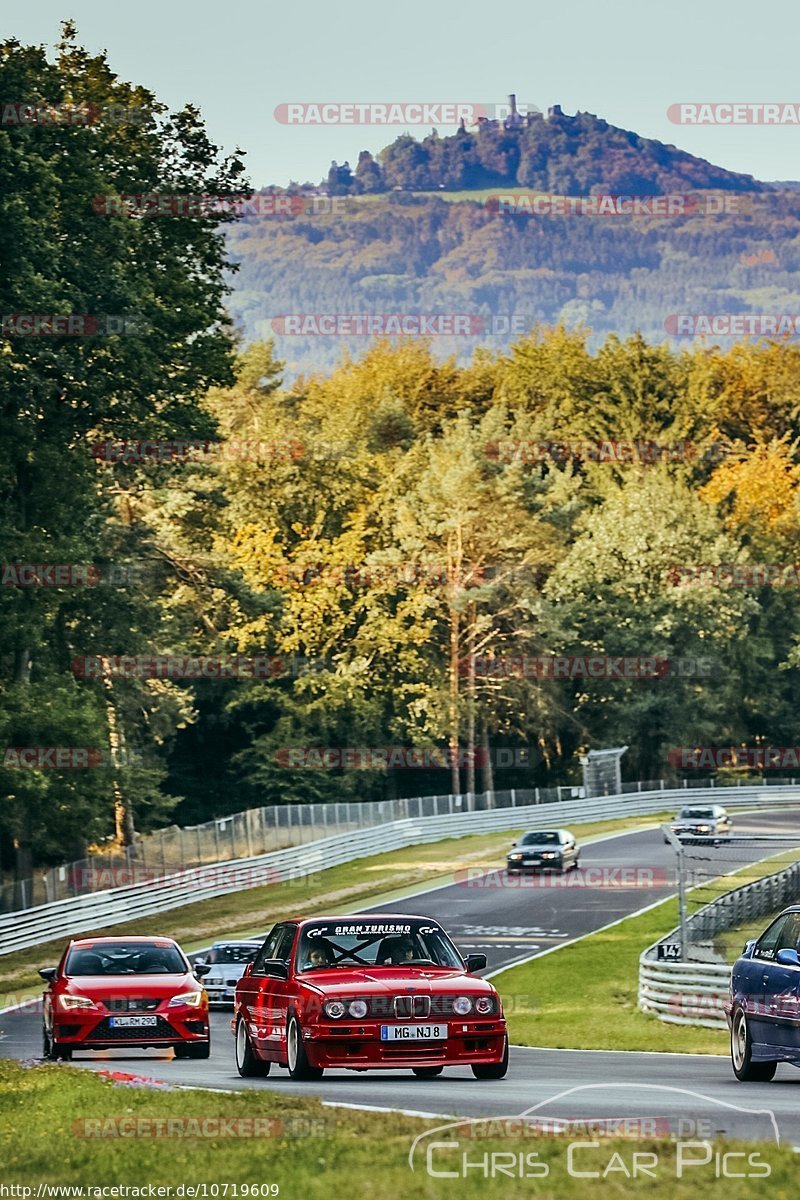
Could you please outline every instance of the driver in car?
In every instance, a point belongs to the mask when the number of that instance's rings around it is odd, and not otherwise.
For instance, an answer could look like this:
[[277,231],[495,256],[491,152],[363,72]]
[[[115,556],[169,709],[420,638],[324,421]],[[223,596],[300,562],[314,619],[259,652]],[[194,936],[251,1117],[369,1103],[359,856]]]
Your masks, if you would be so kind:
[[307,957],[302,969],[307,970],[331,965],[333,957],[330,948],[326,942],[320,942],[313,945],[308,952]]
[[389,955],[383,958],[383,965],[400,965],[404,963],[412,961],[415,957],[415,952],[413,944],[409,938],[399,938],[393,942],[389,948]]

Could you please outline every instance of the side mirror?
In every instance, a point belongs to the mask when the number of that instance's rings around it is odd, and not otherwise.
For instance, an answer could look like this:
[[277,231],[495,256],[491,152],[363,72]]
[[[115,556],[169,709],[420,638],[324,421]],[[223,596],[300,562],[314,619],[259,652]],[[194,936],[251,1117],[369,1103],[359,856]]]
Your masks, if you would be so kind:
[[58,969],[54,967],[50,967],[48,968],[42,968],[38,970],[39,976],[47,983],[54,982],[58,976]]
[[777,950],[776,958],[776,962],[782,965],[800,967],[800,956],[796,950],[788,948]]
[[517,846],[517,842],[516,841],[512,841],[511,845],[512,847],[516,847]]
[[202,978],[209,974],[212,969],[211,965],[199,962],[195,962],[193,970],[195,975],[199,978]]
[[487,964],[487,958],[485,954],[481,953],[469,954],[466,958],[466,968],[468,973],[472,973],[484,969]]
[[264,961],[262,969],[264,974],[273,977],[285,980],[288,979],[288,966],[284,961],[275,959],[268,959]]
[[752,952],[756,944],[757,939],[751,939],[746,941],[745,945],[743,949],[743,957],[752,957]]

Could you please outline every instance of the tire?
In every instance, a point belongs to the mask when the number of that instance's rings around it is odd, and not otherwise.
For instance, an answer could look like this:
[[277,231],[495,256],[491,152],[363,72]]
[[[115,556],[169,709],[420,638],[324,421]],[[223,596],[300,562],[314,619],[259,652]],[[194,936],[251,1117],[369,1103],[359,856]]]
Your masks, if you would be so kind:
[[477,1064],[473,1064],[471,1069],[475,1078],[479,1080],[498,1080],[504,1078],[508,1070],[509,1052],[508,1041],[506,1037],[503,1056],[499,1063]]
[[297,1081],[311,1081],[321,1079],[323,1075],[323,1069],[311,1066],[308,1060],[303,1042],[302,1031],[297,1016],[293,1012],[289,1018],[287,1028],[287,1064],[290,1078]]
[[737,1007],[732,1014],[731,1027],[731,1058],[734,1075],[742,1082],[758,1081],[767,1082],[773,1079],[777,1068],[777,1061],[752,1061],[752,1041],[744,1011]]
[[48,1056],[50,1060],[57,1061],[71,1061],[73,1057],[73,1047],[60,1045],[53,1040],[50,1043],[50,1051]]
[[580,855],[578,854],[575,858],[573,866],[573,870],[578,870],[580,866]]
[[426,1079],[434,1078],[442,1074],[443,1070],[443,1066],[432,1066],[428,1067],[423,1067],[413,1068],[413,1073],[417,1078]]
[[236,1024],[235,1046],[236,1065],[239,1075],[245,1078],[265,1077],[270,1073],[271,1063],[259,1059],[255,1054],[248,1036],[244,1020],[240,1016]]

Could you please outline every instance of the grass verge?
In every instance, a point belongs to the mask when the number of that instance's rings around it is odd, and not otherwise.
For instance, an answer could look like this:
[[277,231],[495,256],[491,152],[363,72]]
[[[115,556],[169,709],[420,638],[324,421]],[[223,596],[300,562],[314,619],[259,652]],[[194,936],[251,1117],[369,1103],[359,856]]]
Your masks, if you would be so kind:
[[[492,868],[502,864],[505,850],[520,831],[468,836],[423,844],[343,864],[300,879],[245,890],[99,930],[65,927],[62,938],[0,957],[0,1008],[24,998],[27,991],[38,985],[37,968],[57,962],[69,937],[94,934],[157,935],[173,937],[189,952],[204,947],[218,937],[243,937],[265,933],[275,921],[288,917],[344,912],[421,887],[425,884],[447,884],[459,869],[478,866]],[[666,816],[656,815],[648,818],[634,817],[575,825],[580,841],[599,835],[658,825]]]
[[[573,1200],[587,1195],[586,1179],[569,1174],[566,1139],[483,1137],[477,1142],[456,1131],[438,1132],[433,1168],[456,1176],[433,1178],[426,1170],[424,1149],[416,1154],[413,1172],[407,1157],[414,1137],[445,1122],[321,1106],[318,1101],[263,1090],[231,1095],[201,1091],[160,1091],[116,1085],[91,1072],[60,1065],[29,1067],[0,1061],[0,1156],[3,1183],[32,1189],[14,1194],[28,1200],[39,1183],[88,1188],[123,1186],[142,1190],[127,1193],[147,1197],[149,1186],[179,1189],[206,1186],[205,1196],[237,1196],[270,1194],[269,1185],[275,1185],[280,1200],[374,1199],[376,1195],[401,1196],[406,1200],[476,1200],[499,1187],[504,1197]],[[725,1200],[745,1200],[753,1195],[751,1179],[716,1179],[713,1162],[677,1177],[676,1144],[666,1141],[624,1142],[617,1138],[580,1151],[579,1171],[610,1171],[600,1195],[643,1195],[655,1200],[704,1200],[724,1195]],[[780,1197],[796,1187],[796,1158],[784,1147],[725,1144],[724,1150],[744,1149],[769,1165],[771,1192]],[[635,1150],[657,1154],[656,1177],[625,1178],[622,1162],[630,1173]],[[499,1178],[492,1170],[494,1151],[505,1154]],[[464,1158],[484,1168],[460,1169]],[[490,1135],[495,1126],[485,1121],[482,1126]]]

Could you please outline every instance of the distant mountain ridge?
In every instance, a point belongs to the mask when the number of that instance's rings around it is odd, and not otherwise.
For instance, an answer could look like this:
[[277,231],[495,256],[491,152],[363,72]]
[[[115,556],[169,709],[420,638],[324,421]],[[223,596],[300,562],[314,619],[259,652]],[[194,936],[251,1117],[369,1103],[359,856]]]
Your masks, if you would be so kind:
[[332,163],[325,183],[330,194],[351,195],[397,190],[428,191],[520,186],[542,191],[571,194],[587,192],[661,193],[682,189],[756,191],[765,187],[751,176],[725,170],[675,147],[614,126],[588,111],[567,115],[555,104],[546,115],[518,116],[512,106],[512,117],[503,121],[480,118],[473,133],[463,125],[455,135],[440,137],[436,131],[420,140],[404,133],[376,155],[363,150],[353,172],[349,163]]
[[[231,313],[247,340],[274,337],[289,380],[311,371],[331,369],[345,353],[361,357],[371,337],[351,335],[358,322],[315,320],[318,315],[465,314],[484,318],[468,325],[482,334],[433,338],[438,353],[467,361],[478,346],[503,352],[524,325],[586,325],[595,346],[612,332],[624,338],[638,330],[650,341],[680,341],[676,314],[800,313],[800,184],[759,183],[751,176],[724,170],[677,149],[616,128],[590,114],[554,114],[518,129],[495,128],[443,138],[398,138],[371,164],[363,154],[349,182],[333,167],[330,184],[290,208],[291,216],[249,215],[229,227],[228,248],[241,269],[232,277]],[[684,194],[706,193],[706,201],[675,215],[576,215],[554,204],[547,210],[499,211],[488,197],[513,185],[558,196]],[[283,318],[311,314],[313,321]],[[321,333],[335,325],[336,336]]]

